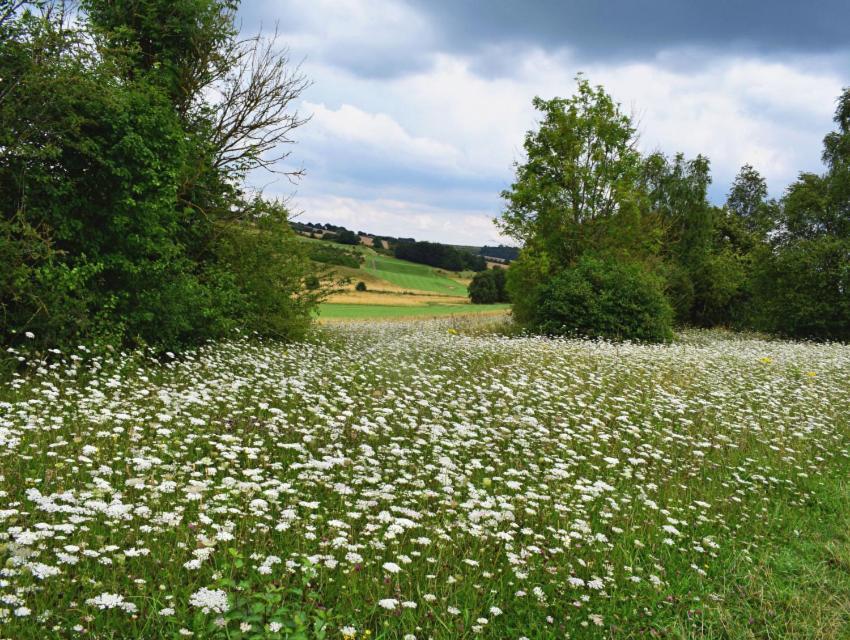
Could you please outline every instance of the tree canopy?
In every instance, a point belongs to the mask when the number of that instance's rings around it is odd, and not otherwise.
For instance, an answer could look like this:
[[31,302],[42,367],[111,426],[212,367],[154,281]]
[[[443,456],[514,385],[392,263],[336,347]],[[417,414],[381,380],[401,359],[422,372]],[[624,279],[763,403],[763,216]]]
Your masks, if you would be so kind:
[[[223,0],[84,0],[78,12],[65,2],[21,2],[0,15],[0,333],[7,342],[28,331],[45,343],[60,344],[85,336],[174,348],[220,335],[238,326],[290,336],[303,330],[318,294],[305,288],[310,262],[289,228],[285,208],[247,193],[243,185],[247,172],[270,165],[269,151],[288,141],[289,132],[304,122],[290,106],[307,82],[271,39],[238,39],[234,21],[235,2]],[[278,318],[259,321],[261,308]]]
[[[533,104],[542,114],[539,126],[525,136],[525,161],[517,165],[513,186],[502,194],[506,205],[499,222],[503,231],[523,244],[522,253],[510,267],[508,285],[517,321],[552,332],[559,321],[569,323],[570,313],[585,314],[573,293],[552,304],[551,282],[561,282],[561,291],[594,291],[595,297],[627,296],[606,273],[626,274],[646,289],[645,301],[656,300],[650,289],[658,285],[675,313],[671,318],[681,324],[754,328],[799,337],[850,339],[850,136],[850,88],[839,98],[834,120],[839,128],[824,138],[825,174],[802,173],[779,201],[768,199],[767,183],[752,165],[744,165],[733,183],[724,207],[712,205],[707,198],[711,177],[709,160],[701,154],[689,160],[681,153],[670,158],[658,152],[644,156],[637,152],[634,123],[601,87],[593,87],[579,75],[576,92],[571,98],[535,99]],[[655,329],[642,335],[666,336],[664,306],[653,303],[644,310],[620,303],[618,313],[656,313]],[[591,330],[585,321],[582,332],[587,335],[607,335],[604,330]],[[540,317],[557,308],[558,320]],[[583,265],[581,275],[569,273]]]

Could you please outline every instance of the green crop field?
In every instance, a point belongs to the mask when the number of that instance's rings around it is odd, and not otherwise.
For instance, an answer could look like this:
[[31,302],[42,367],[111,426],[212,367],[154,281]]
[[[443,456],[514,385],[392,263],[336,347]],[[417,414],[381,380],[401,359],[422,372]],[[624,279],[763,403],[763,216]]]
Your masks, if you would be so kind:
[[[451,296],[466,297],[467,289],[465,284],[447,275],[446,272],[429,266],[414,263],[377,253],[372,249],[364,245],[351,246],[343,245],[337,245],[347,250],[358,251],[364,254],[365,260],[358,271],[368,274],[372,277],[398,287],[413,291],[420,291]],[[313,243],[328,243],[328,241],[299,236],[304,242]],[[472,278],[473,272],[466,271],[456,275],[467,279]],[[338,271],[339,267],[333,267]]]
[[320,306],[320,319],[368,319],[418,317],[430,317],[503,311],[508,309],[510,305],[504,304],[478,305],[464,304],[439,304],[416,306],[357,304],[347,304],[327,303]]
[[466,296],[467,291],[465,285],[440,273],[435,269],[426,265],[421,265],[370,252],[361,268],[365,271],[397,286],[412,290],[434,292],[446,295]]

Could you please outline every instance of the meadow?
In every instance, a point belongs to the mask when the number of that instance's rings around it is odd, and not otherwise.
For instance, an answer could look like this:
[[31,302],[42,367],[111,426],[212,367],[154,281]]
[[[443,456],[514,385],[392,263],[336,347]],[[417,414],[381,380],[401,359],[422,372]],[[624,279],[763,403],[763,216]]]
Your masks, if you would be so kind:
[[501,320],[467,319],[377,323],[342,323],[320,328],[309,341],[285,345],[257,340],[220,341],[162,361],[145,352],[13,352],[21,368],[0,387],[0,638],[417,638],[846,638],[850,629],[850,554],[847,482],[850,458],[850,346],[783,342],[715,332],[687,332],[672,346],[648,346],[522,336]]

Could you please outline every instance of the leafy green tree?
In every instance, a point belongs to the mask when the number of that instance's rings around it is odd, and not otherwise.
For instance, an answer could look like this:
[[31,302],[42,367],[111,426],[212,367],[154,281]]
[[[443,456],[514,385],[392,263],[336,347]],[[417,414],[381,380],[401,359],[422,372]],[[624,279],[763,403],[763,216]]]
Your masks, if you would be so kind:
[[763,235],[769,230],[773,222],[771,214],[772,209],[767,198],[768,193],[767,184],[765,180],[758,171],[749,164],[745,164],[741,168],[734,181],[727,198],[726,205],[727,209],[741,221],[745,229],[752,233]]
[[[626,274],[635,262],[651,264],[660,247],[661,232],[657,217],[652,215],[644,186],[644,163],[636,148],[635,129],[630,119],[601,87],[593,87],[579,76],[577,92],[572,98],[533,101],[543,116],[538,130],[528,132],[525,141],[526,161],[516,167],[516,178],[510,189],[502,193],[507,205],[499,222],[504,232],[525,245],[508,272],[507,289],[514,306],[514,318],[521,324],[550,333],[557,333],[559,323],[572,332],[616,338],[626,337],[625,326],[615,325],[601,313],[585,315],[586,323],[574,324],[570,313],[582,313],[578,308],[570,310],[571,303],[582,304],[569,290],[596,291],[585,278],[602,276],[592,265],[609,263],[613,273]],[[620,312],[640,314],[641,318],[623,318],[621,322],[648,325],[643,316],[648,308],[659,312],[658,326],[668,325],[666,306],[645,307],[628,303],[616,307]],[[666,337],[665,331],[645,331],[645,339]],[[610,278],[602,278],[604,290],[612,284]],[[612,290],[604,295],[619,295]],[[588,323],[601,322],[595,328]]]
[[823,157],[827,170],[822,176],[804,172],[788,189],[781,202],[778,223],[772,234],[770,244],[759,251],[755,266],[753,312],[755,325],[760,328],[795,337],[850,340],[850,89],[846,89],[839,98],[834,119],[839,128],[825,136]]
[[[280,221],[282,209],[259,211],[257,199],[244,196],[240,185],[247,172],[272,162],[271,148],[288,141],[287,134],[304,121],[287,109],[304,85],[303,77],[288,69],[286,55],[259,40],[237,41],[233,20],[234,3],[223,0],[85,0],[85,12],[71,16],[65,3],[28,2],[0,8],[0,272],[0,334],[6,342],[25,331],[34,331],[43,343],[58,344],[89,335],[172,348],[221,335],[236,325],[278,335],[308,317],[317,295],[302,295],[311,267],[281,228],[266,229],[270,216]],[[271,274],[253,259],[262,255],[277,272]],[[231,259],[235,245],[243,247],[241,263]],[[243,256],[249,245],[257,251],[252,259]],[[239,265],[254,264],[250,275]]]
[[496,302],[498,298],[498,293],[494,279],[491,272],[487,271],[478,273],[474,276],[468,287],[468,291],[470,300],[473,304],[491,304]]
[[487,304],[507,302],[508,298],[506,286],[506,270],[499,268],[482,271],[475,274],[468,287],[470,301],[474,304]]
[[636,148],[635,130],[631,120],[601,87],[593,87],[580,75],[576,94],[570,98],[534,99],[533,104],[542,116],[539,129],[527,133],[524,144],[527,160],[516,167],[516,178],[510,189],[501,193],[507,205],[499,221],[503,231],[523,244],[527,250],[544,252],[557,265],[571,265],[586,251],[632,254],[641,250],[639,238],[642,234],[641,198],[638,190],[642,159]]

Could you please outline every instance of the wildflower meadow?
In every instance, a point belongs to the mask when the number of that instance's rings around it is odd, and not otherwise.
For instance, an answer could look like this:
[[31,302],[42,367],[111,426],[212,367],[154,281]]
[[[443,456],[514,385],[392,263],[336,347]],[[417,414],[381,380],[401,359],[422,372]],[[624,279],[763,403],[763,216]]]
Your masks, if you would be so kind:
[[[513,335],[509,325],[441,320],[329,325],[305,342],[287,345],[250,339],[216,342],[177,356],[154,357],[145,351],[96,353],[83,347],[63,352],[15,351],[20,367],[0,392],[0,638],[11,638],[454,638],[737,637],[754,621],[728,614],[746,597],[747,580],[776,536],[787,536],[800,517],[828,518],[829,493],[850,469],[850,347],[834,344],[790,343],[715,332],[687,332],[671,345],[649,346]],[[774,622],[794,624],[781,610]]]

